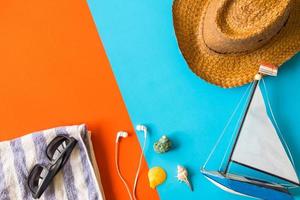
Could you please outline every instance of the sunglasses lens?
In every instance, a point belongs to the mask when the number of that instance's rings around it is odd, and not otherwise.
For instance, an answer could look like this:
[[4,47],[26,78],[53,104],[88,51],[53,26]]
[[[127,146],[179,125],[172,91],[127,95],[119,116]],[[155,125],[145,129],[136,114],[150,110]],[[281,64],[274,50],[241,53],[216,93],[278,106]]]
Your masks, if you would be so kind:
[[40,165],[36,165],[32,170],[28,178],[28,185],[30,189],[33,193],[36,193],[42,184],[48,173],[48,169],[47,168]]
[[71,141],[67,138],[63,136],[59,136],[52,140],[52,141],[48,146],[46,152],[49,159],[53,161],[57,160],[64,152],[67,146],[70,142]]

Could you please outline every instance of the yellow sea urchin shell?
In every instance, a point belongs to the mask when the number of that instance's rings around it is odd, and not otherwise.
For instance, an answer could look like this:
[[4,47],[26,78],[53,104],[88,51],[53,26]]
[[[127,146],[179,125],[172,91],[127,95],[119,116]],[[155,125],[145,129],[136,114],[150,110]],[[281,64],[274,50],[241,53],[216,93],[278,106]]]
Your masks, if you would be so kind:
[[165,170],[160,167],[155,167],[151,168],[148,172],[148,177],[150,185],[151,188],[154,189],[159,185],[163,183],[166,179],[166,175],[167,177]]

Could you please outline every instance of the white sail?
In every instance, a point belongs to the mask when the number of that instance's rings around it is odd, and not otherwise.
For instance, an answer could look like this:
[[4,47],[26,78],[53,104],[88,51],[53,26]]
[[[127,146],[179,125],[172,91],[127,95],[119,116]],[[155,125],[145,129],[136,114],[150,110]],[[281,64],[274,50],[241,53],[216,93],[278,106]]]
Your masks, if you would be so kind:
[[251,167],[274,175],[293,182],[296,183],[300,183],[294,168],[277,134],[276,130],[273,125],[267,114],[266,108],[260,88],[258,86],[254,94],[248,113],[246,117],[239,137],[232,156],[232,160],[243,165]]

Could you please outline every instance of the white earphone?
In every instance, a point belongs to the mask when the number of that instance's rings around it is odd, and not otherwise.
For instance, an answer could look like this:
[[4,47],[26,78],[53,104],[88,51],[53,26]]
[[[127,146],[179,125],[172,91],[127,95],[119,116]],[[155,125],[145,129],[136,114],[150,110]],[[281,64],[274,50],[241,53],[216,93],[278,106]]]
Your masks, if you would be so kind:
[[144,132],[144,140],[142,148],[142,151],[140,155],[138,166],[134,182],[133,192],[133,196],[134,200],[138,199],[136,197],[136,189],[139,175],[141,168],[142,160],[146,144],[148,131],[147,127],[144,125],[140,124],[136,126],[136,131],[139,131]]
[[139,124],[139,125],[136,126],[136,130],[139,131],[147,131],[147,127],[144,125]]
[[144,139],[146,139],[148,131],[146,126],[144,125],[139,124],[139,125],[136,126],[136,130],[139,131],[145,132],[144,133]]
[[148,130],[147,131],[147,127],[144,125],[139,124],[139,125],[136,126],[136,131],[140,131],[144,132],[144,141],[141,154],[139,160],[138,166],[134,182],[133,191],[133,197],[130,191],[129,187],[127,183],[121,174],[119,167],[118,160],[118,144],[120,140],[120,138],[124,138],[128,137],[129,134],[128,133],[124,131],[120,131],[118,132],[116,137],[115,154],[115,162],[117,170],[117,172],[125,187],[131,200],[136,200],[136,188],[139,175],[141,167],[143,155],[146,143]]
[[130,191],[129,187],[126,181],[122,175],[120,171],[118,159],[119,151],[119,144],[118,146],[120,139],[120,138],[124,138],[128,137],[128,133],[124,131],[121,131],[117,132],[117,134],[115,144],[115,163],[118,175],[123,183],[127,191],[130,198],[130,200],[133,200],[133,198]]
[[124,138],[128,137],[128,133],[124,131],[120,131],[117,133],[116,142],[117,144],[122,136],[123,139]]

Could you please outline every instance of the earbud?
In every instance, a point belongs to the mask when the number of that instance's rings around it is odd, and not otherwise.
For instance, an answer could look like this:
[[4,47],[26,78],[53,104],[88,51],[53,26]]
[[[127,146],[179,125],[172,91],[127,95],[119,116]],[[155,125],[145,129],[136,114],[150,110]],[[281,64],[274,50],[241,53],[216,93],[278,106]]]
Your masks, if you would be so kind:
[[145,132],[144,133],[144,138],[146,141],[147,135],[147,131],[148,131],[146,126],[141,124],[139,124],[136,126],[136,130],[139,131]]
[[116,142],[117,143],[118,143],[120,138],[122,138],[120,137],[124,138],[128,137],[128,133],[124,131],[120,131],[117,133]]
[[144,133],[144,137],[146,140],[147,135],[147,131],[148,131],[146,126],[141,124],[139,124],[136,126],[136,130],[139,131],[143,131]]
[[147,127],[144,125],[143,125],[140,124],[136,126],[136,130],[138,131],[142,131],[147,132]]

